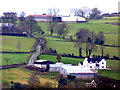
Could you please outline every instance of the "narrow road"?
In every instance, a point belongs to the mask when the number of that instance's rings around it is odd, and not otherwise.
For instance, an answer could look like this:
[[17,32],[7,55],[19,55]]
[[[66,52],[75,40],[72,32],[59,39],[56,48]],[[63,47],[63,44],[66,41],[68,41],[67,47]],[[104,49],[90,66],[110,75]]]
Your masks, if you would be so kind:
[[33,55],[32,56],[29,61],[29,62],[28,66],[33,65],[35,57],[39,54],[41,50],[40,51],[41,47],[39,44],[36,48],[36,50],[37,52]]

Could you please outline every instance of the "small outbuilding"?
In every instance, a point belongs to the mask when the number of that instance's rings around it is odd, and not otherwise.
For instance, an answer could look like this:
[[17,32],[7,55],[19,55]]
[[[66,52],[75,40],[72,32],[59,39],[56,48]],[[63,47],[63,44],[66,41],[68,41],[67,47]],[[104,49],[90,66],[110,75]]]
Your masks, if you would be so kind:
[[64,66],[71,66],[71,64],[65,64],[61,62],[57,62],[56,64],[50,64],[50,68],[49,71],[52,72],[60,72],[61,67]]
[[54,62],[46,60],[38,60],[34,62],[34,66],[41,68],[46,68],[47,65],[50,64],[48,65],[53,64],[54,64]]

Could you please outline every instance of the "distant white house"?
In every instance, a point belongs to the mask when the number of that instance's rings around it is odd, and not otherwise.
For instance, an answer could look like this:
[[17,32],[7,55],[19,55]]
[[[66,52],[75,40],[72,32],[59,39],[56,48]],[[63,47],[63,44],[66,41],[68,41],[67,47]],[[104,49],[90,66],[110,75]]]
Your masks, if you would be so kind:
[[79,63],[78,65],[82,67],[89,67],[91,69],[106,69],[106,60],[105,59],[97,58],[85,58],[84,61]]
[[61,16],[62,20],[62,22],[85,22],[87,20],[85,18],[76,16]]

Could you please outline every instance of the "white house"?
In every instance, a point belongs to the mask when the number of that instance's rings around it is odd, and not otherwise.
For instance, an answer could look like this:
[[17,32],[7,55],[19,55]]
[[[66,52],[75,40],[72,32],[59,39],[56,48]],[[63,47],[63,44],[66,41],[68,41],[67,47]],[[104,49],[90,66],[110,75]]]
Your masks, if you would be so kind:
[[60,74],[64,75],[62,76],[64,77],[73,76],[77,78],[75,79],[89,79],[93,78],[96,74],[97,72],[96,71],[92,71],[91,69],[86,67],[82,68],[79,66],[62,66],[60,70]]
[[85,58],[84,61],[79,63],[78,65],[82,67],[88,67],[92,69],[106,69],[106,60],[105,59],[97,58]]

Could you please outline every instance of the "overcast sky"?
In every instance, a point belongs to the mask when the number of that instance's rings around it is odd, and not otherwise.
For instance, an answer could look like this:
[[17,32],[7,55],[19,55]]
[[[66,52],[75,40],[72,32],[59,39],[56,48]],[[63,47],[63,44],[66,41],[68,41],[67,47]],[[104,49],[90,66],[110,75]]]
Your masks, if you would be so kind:
[[91,9],[95,7],[96,7],[104,13],[107,13],[118,12],[118,3],[120,0],[1,0],[0,10],[0,14],[1,16],[3,12],[17,12],[18,16],[23,10],[27,15],[31,14],[35,14],[36,11],[36,14],[41,14],[46,13],[46,10],[50,8],[58,8],[60,9],[62,14],[64,15],[67,14],[67,15],[71,13],[70,12],[71,8],[80,8],[84,6],[86,6]]

